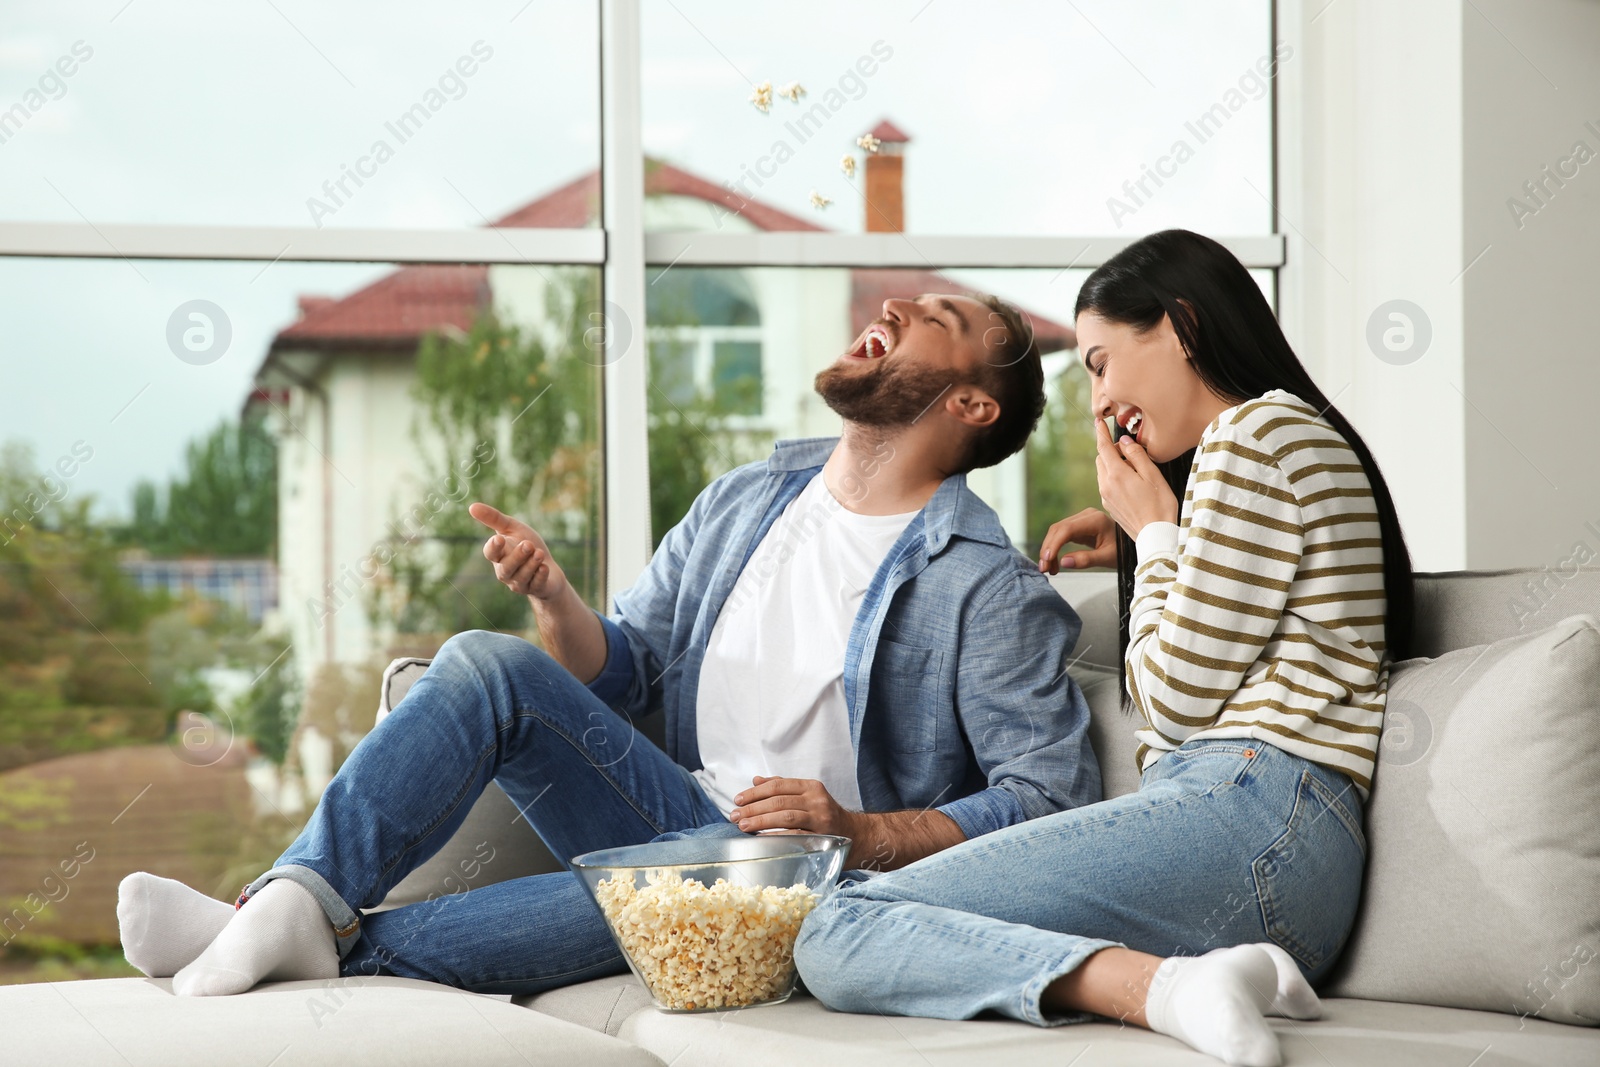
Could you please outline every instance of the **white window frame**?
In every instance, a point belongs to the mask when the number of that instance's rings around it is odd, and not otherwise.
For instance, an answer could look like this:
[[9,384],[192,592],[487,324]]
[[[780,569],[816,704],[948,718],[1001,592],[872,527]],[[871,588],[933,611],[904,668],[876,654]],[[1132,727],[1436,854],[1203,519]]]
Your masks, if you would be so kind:
[[[649,562],[650,549],[645,276],[647,266],[900,268],[1095,268],[1139,237],[788,233],[644,233],[640,0],[600,0],[601,228],[595,229],[460,228],[386,229],[0,222],[0,256],[257,261],[591,265],[601,268],[605,304],[602,438],[604,454],[604,600],[634,581]],[[1285,265],[1285,235],[1217,237],[1247,267],[1277,270]],[[1275,91],[1272,130],[1277,131]]]

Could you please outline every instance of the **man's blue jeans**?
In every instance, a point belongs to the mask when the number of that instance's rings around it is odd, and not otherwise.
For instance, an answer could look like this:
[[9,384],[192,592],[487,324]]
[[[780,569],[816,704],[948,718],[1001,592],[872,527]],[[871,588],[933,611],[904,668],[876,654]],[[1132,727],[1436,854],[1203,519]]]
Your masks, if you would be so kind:
[[304,830],[272,868],[245,889],[248,897],[274,877],[290,877],[313,892],[339,932],[342,975],[384,974],[429,980],[484,993],[529,993],[623,971],[627,968],[591,899],[571,871],[514,879],[356,919],[450,840],[487,784],[497,781],[558,859],[601,848],[642,843],[668,833],[705,826],[714,833],[738,833],[689,772],[668,757],[547,654],[520,638],[474,630],[451,638],[399,706],[358,745],[328,787]]
[[1099,950],[1117,945],[1160,956],[1190,956],[1233,945],[1271,941],[1288,951],[1312,982],[1330,971],[1354,923],[1366,851],[1360,796],[1349,778],[1260,741],[1211,739],[1186,743],[1146,771],[1137,792],[997,830],[880,877],[849,871],[844,884],[806,918],[796,949],[796,962],[808,989],[828,1006],[843,1011],[963,1019],[988,1010],[1043,1026],[1092,1017],[1047,1015],[1039,1003],[1044,989]]

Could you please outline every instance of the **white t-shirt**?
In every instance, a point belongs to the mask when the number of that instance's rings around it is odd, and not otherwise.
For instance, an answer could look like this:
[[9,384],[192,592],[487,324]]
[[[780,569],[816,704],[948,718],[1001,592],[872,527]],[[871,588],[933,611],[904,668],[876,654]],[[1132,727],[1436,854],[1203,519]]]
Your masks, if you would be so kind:
[[885,516],[861,515],[848,510],[829,492],[820,471],[774,522],[738,578],[714,625],[700,674],[697,697],[697,730],[702,769],[693,773],[725,814],[735,806],[733,796],[751,786],[753,775],[819,779],[842,807],[859,812],[861,804],[842,675],[848,638],[868,586],[892,546],[917,512]]

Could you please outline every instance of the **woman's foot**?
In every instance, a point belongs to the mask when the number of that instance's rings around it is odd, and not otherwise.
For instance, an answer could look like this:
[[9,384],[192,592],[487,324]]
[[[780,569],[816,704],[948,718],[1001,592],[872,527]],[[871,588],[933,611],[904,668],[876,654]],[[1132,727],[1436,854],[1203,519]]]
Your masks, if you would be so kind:
[[1200,957],[1170,957],[1159,965],[1148,989],[1144,1012],[1151,1029],[1182,1041],[1195,1049],[1236,1065],[1248,1067],[1276,1067],[1282,1060],[1277,1038],[1265,1020],[1267,1011],[1277,1006],[1302,1008],[1304,1003],[1297,990],[1286,990],[1288,997],[1279,993],[1280,974],[1273,956],[1260,945],[1244,945],[1215,950]]
[[176,881],[144,872],[136,872],[124,878],[118,888],[117,914],[122,946],[128,962],[150,977],[170,977],[195,960],[216,938],[234,914],[234,907]]
[[317,899],[300,884],[286,878],[275,878],[253,895],[247,903],[236,912],[212,943],[191,963],[179,970],[173,980],[174,993],[184,996],[212,996],[239,994],[266,980],[334,979],[338,976],[339,960],[334,931]]
[[1277,972],[1276,994],[1266,1013],[1297,1020],[1313,1020],[1322,1017],[1320,1000],[1294,960],[1285,950],[1272,943],[1259,943],[1254,946],[1263,950],[1273,959]]

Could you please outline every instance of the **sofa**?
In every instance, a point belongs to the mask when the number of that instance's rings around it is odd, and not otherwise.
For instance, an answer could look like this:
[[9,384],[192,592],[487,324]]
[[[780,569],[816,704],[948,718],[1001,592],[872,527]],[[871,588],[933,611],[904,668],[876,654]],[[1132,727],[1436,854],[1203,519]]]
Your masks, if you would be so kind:
[[[1323,984],[1324,1018],[1310,1023],[1273,1019],[1287,1064],[1594,1065],[1600,1061],[1600,674],[1600,569],[1422,574],[1417,580],[1417,659],[1395,666],[1375,788],[1366,815],[1369,860],[1360,916],[1338,967]],[[188,1000],[171,996],[170,980],[124,979],[0,987],[0,1064],[269,1065],[312,1064],[727,1064],[1006,1064],[1010,1067],[1215,1064],[1172,1039],[1110,1021],[1044,1030],[1001,1018],[952,1021],[834,1013],[802,993],[781,1006],[676,1016],[656,1011],[632,974],[528,996],[485,996],[395,977],[272,983],[238,997]],[[1110,574],[1089,572],[1052,579],[1084,621],[1072,668],[1092,707],[1092,736],[1110,796],[1137,788],[1131,721],[1118,703],[1116,595]],[[560,868],[503,793],[491,786],[448,846],[395,888],[383,908],[514,877]],[[427,661],[397,660],[384,675],[378,715],[396,705]]]

